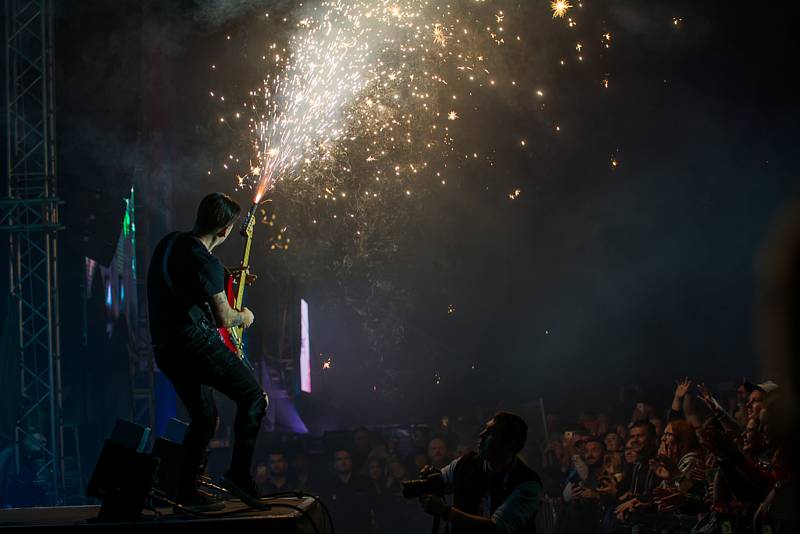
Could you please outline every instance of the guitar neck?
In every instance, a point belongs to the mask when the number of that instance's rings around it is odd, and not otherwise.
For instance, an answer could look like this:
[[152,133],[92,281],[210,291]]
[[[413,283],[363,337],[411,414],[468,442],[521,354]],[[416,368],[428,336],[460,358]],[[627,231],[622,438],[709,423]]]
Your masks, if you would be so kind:
[[[244,251],[241,266],[241,271],[238,275],[238,285],[234,302],[234,307],[237,311],[242,309],[247,278],[254,225],[255,223],[255,213],[258,205],[254,203],[248,212],[243,223],[240,233],[246,238]],[[243,357],[243,346],[242,339],[244,327],[241,325],[228,328],[236,346],[238,354]]]
[[234,302],[236,310],[242,308],[245,288],[247,275],[247,270],[249,266],[249,258],[252,240],[252,235],[247,235],[242,262],[241,264],[242,270],[239,276],[236,298]]

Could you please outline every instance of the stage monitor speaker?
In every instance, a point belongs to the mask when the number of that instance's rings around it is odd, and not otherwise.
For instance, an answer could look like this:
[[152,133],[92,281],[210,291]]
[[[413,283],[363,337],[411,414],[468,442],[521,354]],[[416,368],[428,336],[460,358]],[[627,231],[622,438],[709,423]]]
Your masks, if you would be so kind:
[[118,444],[129,448],[141,453],[143,452],[148,442],[151,431],[149,427],[143,426],[124,419],[118,418],[113,429],[110,439]]
[[170,498],[174,498],[177,494],[179,473],[184,456],[184,450],[183,445],[165,438],[157,438],[154,443],[152,455],[159,460],[159,465],[152,486],[162,492]]
[[175,443],[182,444],[188,428],[188,424],[176,418],[173,418],[168,421],[164,436],[163,437]]
[[152,485],[159,463],[158,459],[123,445],[109,438],[104,445],[85,495],[102,500],[102,505],[96,521],[105,522],[136,521],[140,518],[141,511]]

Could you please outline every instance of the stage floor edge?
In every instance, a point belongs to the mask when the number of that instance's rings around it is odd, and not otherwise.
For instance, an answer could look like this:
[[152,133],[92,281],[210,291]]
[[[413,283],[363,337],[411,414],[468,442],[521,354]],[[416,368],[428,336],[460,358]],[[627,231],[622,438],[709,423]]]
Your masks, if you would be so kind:
[[[213,514],[238,512],[232,515],[218,516],[210,514],[202,517],[173,512],[171,507],[157,507],[158,514],[144,509],[141,521],[124,523],[100,523],[95,520],[100,509],[98,505],[0,509],[0,528],[4,533],[15,531],[24,532],[54,531],[58,529],[74,528],[96,531],[132,532],[145,530],[165,532],[180,531],[198,534],[209,532],[219,533],[221,528],[235,528],[237,532],[284,533],[312,534],[316,532],[309,520],[315,521],[319,534],[331,532],[320,505],[312,497],[275,499],[270,501],[272,508],[266,511],[249,510],[240,501],[228,501],[224,510]],[[287,506],[298,507],[308,515],[308,519],[300,512]]]

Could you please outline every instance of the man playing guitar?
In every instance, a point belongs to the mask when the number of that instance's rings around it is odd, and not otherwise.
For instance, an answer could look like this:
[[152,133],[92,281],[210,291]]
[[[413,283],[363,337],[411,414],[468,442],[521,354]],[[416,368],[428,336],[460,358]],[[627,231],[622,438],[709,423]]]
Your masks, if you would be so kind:
[[217,331],[218,327],[249,327],[254,319],[252,312],[244,306],[240,311],[231,307],[224,291],[224,266],[211,252],[228,237],[241,211],[240,205],[223,193],[212,193],[203,198],[199,206],[194,227],[190,232],[173,232],[164,237],[155,248],[149,268],[147,281],[150,328],[156,363],[173,385],[191,418],[184,442],[185,452],[180,474],[177,502],[194,511],[220,510],[224,505],[220,500],[199,490],[198,478],[204,467],[207,447],[216,429],[218,415],[211,388],[233,399],[237,407],[234,431],[234,446],[231,464],[223,479],[223,485],[250,506],[258,506],[258,491],[249,472],[260,425],[268,404],[268,399],[247,364],[226,346]]

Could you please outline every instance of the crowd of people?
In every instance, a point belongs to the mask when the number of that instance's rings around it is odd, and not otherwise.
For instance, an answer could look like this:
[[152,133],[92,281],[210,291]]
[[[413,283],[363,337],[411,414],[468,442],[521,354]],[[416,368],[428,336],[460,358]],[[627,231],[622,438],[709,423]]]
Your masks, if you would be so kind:
[[262,496],[291,490],[318,495],[330,511],[337,531],[361,534],[424,532],[430,530],[430,521],[421,511],[417,501],[403,498],[401,481],[418,478],[419,470],[426,465],[445,466],[453,457],[444,439],[440,437],[430,438],[429,426],[418,426],[410,431],[412,447],[399,446],[401,440],[390,431],[359,428],[350,433],[338,433],[324,453],[309,453],[302,447],[270,449],[256,464],[255,478]]
[[[648,401],[634,403],[632,414],[623,421],[612,420],[608,414],[586,412],[568,419],[551,413],[544,417],[546,430],[528,440],[519,456],[540,475],[541,490],[535,522],[539,533],[638,533],[770,533],[793,532],[792,429],[787,418],[787,402],[775,381],[753,383],[742,380],[732,399],[718,399],[708,387],[685,378],[677,382],[671,403],[660,407]],[[339,434],[325,453],[310,453],[301,447],[291,451],[273,449],[257,458],[256,478],[263,494],[297,490],[318,495],[329,507],[338,531],[363,534],[425,532],[431,529],[431,517],[423,512],[417,499],[403,499],[401,481],[417,478],[425,465],[442,470],[454,460],[474,450],[482,421],[444,418],[434,424],[392,428],[358,428],[348,434]]]
[[773,380],[757,384],[742,380],[727,410],[706,386],[685,378],[677,383],[669,409],[663,415],[651,404],[637,403],[629,422],[608,427],[604,417],[586,418],[574,429],[567,430],[548,443],[540,469],[545,481],[545,510],[552,514],[554,531],[584,533],[647,532],[727,533],[740,532],[793,532],[790,502],[792,495],[791,472],[792,464],[791,427],[788,423],[786,402]]

